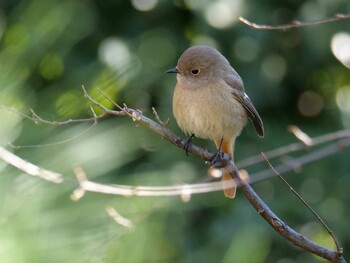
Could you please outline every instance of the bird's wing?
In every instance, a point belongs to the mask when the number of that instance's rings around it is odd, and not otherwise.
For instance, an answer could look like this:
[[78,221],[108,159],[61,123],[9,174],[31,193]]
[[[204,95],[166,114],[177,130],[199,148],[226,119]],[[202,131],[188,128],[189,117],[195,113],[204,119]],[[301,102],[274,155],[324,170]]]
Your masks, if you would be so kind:
[[245,109],[249,117],[253,123],[256,131],[257,133],[260,137],[264,137],[264,128],[262,120],[254,106],[246,93],[243,91],[233,88],[232,89],[232,93],[236,100],[240,102]]

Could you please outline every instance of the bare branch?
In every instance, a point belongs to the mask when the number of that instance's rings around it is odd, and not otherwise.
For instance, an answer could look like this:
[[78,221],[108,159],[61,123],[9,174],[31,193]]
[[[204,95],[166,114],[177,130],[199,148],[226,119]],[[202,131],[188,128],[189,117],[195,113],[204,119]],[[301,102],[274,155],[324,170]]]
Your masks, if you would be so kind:
[[106,210],[109,216],[116,222],[122,226],[129,229],[129,230],[133,230],[134,229],[134,225],[131,220],[128,219],[124,217],[119,213],[112,207],[107,207]]
[[[294,244],[317,255],[327,259],[333,262],[345,262],[340,249],[337,251],[330,250],[317,244],[298,233],[288,226],[273,213],[265,203],[261,200],[248,183],[240,178],[238,168],[230,161],[228,167],[224,168],[230,170],[231,175],[235,180],[240,189],[252,205],[258,212],[275,230]],[[128,113],[128,116],[132,117],[133,120],[157,133],[170,142],[182,148],[185,141],[183,141],[163,126],[145,117],[139,112],[124,106],[123,111]],[[198,156],[207,161],[211,160],[213,155],[206,150],[205,151],[190,144],[188,151]],[[87,187],[92,186],[90,181],[84,180],[80,182],[80,187],[84,189]],[[126,192],[135,191],[140,195],[146,193],[141,191],[146,189],[139,189],[135,188],[133,189],[122,189]],[[103,185],[105,192],[110,192],[115,189]],[[189,195],[189,191],[186,187],[186,195]],[[179,190],[183,192],[183,187]],[[169,194],[169,189],[167,189],[167,194]]]
[[343,253],[342,249],[340,246],[338,241],[333,232],[322,219],[315,211],[301,196],[284,178],[272,165],[270,162],[263,153],[262,154],[268,165],[273,172],[275,174],[279,177],[288,188],[311,212],[317,219],[321,224],[327,231],[334,241],[335,244],[337,249],[338,253]]
[[[289,145],[278,148],[271,151],[265,152],[266,157],[270,160],[287,154],[299,151],[304,150],[310,147],[327,143],[333,141],[339,140],[345,138],[350,138],[350,129],[342,130],[312,138],[312,143],[308,147],[305,143],[301,142],[293,143]],[[248,167],[261,162],[265,160],[261,155],[262,154],[258,154],[241,161],[237,162],[237,166],[244,168]]]
[[288,131],[289,131],[298,139],[302,142],[307,146],[311,146],[312,144],[312,139],[304,132],[298,127],[294,125],[289,125],[288,127]]
[[57,126],[66,125],[77,123],[91,122],[95,122],[94,123],[103,118],[108,114],[105,113],[99,116],[95,116],[91,118],[75,119],[70,119],[63,121],[50,121],[46,120],[41,117],[32,109],[30,109],[31,112],[33,117],[29,118],[32,120],[36,123],[38,124],[39,123],[53,125]]
[[[221,182],[210,182],[195,184],[188,184],[168,186],[139,186],[121,185],[117,184],[109,185],[89,181],[81,167],[76,167],[74,171],[80,186],[74,191],[72,199],[76,201],[80,199],[86,192],[92,192],[115,195],[128,196],[128,197],[135,196],[151,196],[155,197],[160,196],[179,196],[183,197],[184,194],[188,195],[205,193],[219,191],[223,189]],[[311,153],[306,154],[294,160],[290,163],[287,163],[277,166],[274,170],[279,173],[285,173],[291,171],[304,165],[326,157],[342,149],[349,148],[350,146],[350,138],[341,144],[335,143],[327,147]],[[245,181],[251,184],[264,180],[276,175],[270,168],[266,170],[249,175],[249,180],[245,179]],[[240,170],[241,180],[244,173],[244,170]],[[209,156],[214,156],[211,152]]]
[[302,248],[310,252],[326,259],[332,262],[342,263],[346,262],[342,255],[342,252],[334,251],[321,246],[315,243],[302,235],[291,228],[284,222],[276,216],[264,202],[260,198],[255,192],[250,185],[240,178],[238,169],[231,161],[230,164],[226,169],[229,169],[232,176],[235,180],[240,186],[239,190],[240,189],[247,199],[259,214],[281,235],[290,241],[297,246]]
[[63,178],[61,174],[44,169],[22,159],[0,146],[0,158],[7,163],[17,168],[30,175],[39,177],[48,181],[55,183],[59,183],[63,182]]
[[32,121],[37,124],[46,124],[58,126],[62,125],[66,125],[75,123],[94,122],[95,122],[100,119],[105,117],[105,113],[100,116],[95,116],[92,118],[75,119],[71,119],[63,121],[49,121],[41,117],[32,109],[30,109],[32,116],[22,113],[10,107],[4,105],[0,105],[1,108],[9,112],[11,112],[24,118]]
[[[334,251],[321,246],[317,244],[295,231],[273,213],[269,208],[257,195],[248,183],[240,175],[240,173],[235,165],[231,162],[229,162],[229,170],[240,189],[252,205],[263,218],[280,234],[296,245],[332,262],[345,262],[342,256],[342,250],[339,246],[339,251]],[[212,183],[165,187],[139,186],[134,187],[122,185],[105,185],[92,182],[87,180],[85,175],[82,170],[78,171],[77,176],[80,186],[77,190],[81,192],[89,191],[110,194],[132,196],[168,196],[179,195],[183,197],[184,193],[187,197],[192,194],[221,190],[222,188],[222,184],[218,182]]]
[[[298,233],[291,228],[274,214],[269,208],[257,195],[245,179],[241,178],[237,167],[230,160],[225,168],[229,170],[240,189],[248,200],[257,211],[277,232],[294,244],[314,254],[334,262],[345,262],[340,248],[336,251],[328,249],[317,244]],[[143,196],[152,196],[177,195],[182,197],[184,201],[189,200],[192,194],[220,190],[223,188],[222,184],[217,182],[200,184],[162,187],[142,186],[104,185],[88,181],[85,174],[81,168],[77,167],[74,171],[79,182],[79,187],[72,195],[72,200],[78,200],[88,191],[110,194],[132,196],[132,195]],[[280,173],[291,170],[298,166],[323,158],[344,148],[350,147],[350,131],[346,130],[335,134],[326,135],[311,139],[311,146],[329,141],[336,141],[332,145],[294,160],[292,164],[283,164],[275,168]],[[83,87],[84,94],[94,105],[102,109],[106,115],[127,116],[137,123],[142,125],[178,147],[183,148],[185,141],[160,124],[144,116],[140,111],[129,108],[125,105],[122,107],[113,102],[120,111],[114,111],[108,109],[91,98]],[[187,151],[209,162],[212,158],[213,154],[207,150],[191,144]],[[288,147],[283,147],[273,152],[269,152],[273,156],[280,156],[287,152],[293,152],[307,147],[303,141]],[[100,90],[101,93],[108,99],[112,101],[109,97]],[[271,176],[271,170],[263,176]],[[111,215],[115,216],[114,211]],[[261,179],[261,176],[255,178]]]
[[261,30],[286,30],[305,27],[309,26],[313,26],[328,23],[335,22],[343,20],[350,19],[350,14],[336,14],[335,16],[330,18],[314,21],[309,22],[305,22],[297,21],[298,20],[293,21],[289,24],[279,25],[275,26],[258,24],[251,22],[246,19],[242,17],[237,18],[243,23],[254,29]]
[[[283,174],[290,171],[299,169],[306,164],[311,163],[317,160],[320,160],[337,152],[346,148],[350,148],[350,138],[346,138],[339,140],[334,143],[316,151],[306,154],[297,158],[292,159],[285,163],[275,166],[275,169],[281,174]],[[261,171],[254,174],[254,178],[258,181],[267,179],[275,175],[268,168],[267,170]]]
[[157,121],[162,125],[167,127],[169,123],[170,119],[168,118],[163,122],[160,118],[158,114],[158,113],[154,107],[152,107],[152,112],[154,115]]

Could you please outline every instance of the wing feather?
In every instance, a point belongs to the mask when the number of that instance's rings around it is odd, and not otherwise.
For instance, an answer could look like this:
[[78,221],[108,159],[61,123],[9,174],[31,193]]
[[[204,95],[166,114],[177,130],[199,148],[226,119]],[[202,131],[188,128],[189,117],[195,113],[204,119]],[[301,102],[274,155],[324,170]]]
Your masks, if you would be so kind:
[[253,123],[254,126],[257,133],[260,137],[264,137],[264,128],[262,120],[260,116],[255,108],[253,104],[247,95],[247,94],[237,89],[232,88],[232,92],[233,96],[237,99],[236,100],[240,102],[245,109],[247,113],[249,118]]

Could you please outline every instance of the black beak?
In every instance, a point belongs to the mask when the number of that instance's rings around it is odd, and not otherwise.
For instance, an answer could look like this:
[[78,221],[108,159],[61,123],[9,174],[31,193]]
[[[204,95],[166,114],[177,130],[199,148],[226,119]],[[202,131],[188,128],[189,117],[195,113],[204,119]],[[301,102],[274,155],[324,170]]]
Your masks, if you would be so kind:
[[178,71],[177,67],[173,68],[172,68],[166,71],[166,73],[179,73],[179,69]]

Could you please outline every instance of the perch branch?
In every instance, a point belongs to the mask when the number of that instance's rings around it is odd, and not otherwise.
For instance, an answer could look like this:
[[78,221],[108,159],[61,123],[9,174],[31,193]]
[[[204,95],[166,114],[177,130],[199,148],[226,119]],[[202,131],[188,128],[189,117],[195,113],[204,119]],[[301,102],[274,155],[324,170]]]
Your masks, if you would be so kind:
[[[277,232],[294,244],[308,251],[333,262],[346,262],[342,255],[342,251],[339,247],[338,251],[334,251],[321,246],[308,239],[295,231],[275,215],[263,201],[259,197],[248,183],[239,176],[239,170],[230,160],[227,165],[233,178],[237,181],[237,185],[239,185],[242,192],[256,210]],[[144,126],[157,133],[170,142],[182,148],[185,142],[180,139],[169,130],[163,126],[145,117],[138,111],[129,108],[124,105],[123,108],[119,106],[118,107],[135,121]],[[194,146],[190,144],[188,151],[198,156],[207,161],[211,160],[212,154],[207,151]],[[89,99],[91,98],[84,89],[84,93]],[[102,94],[111,100],[105,93]],[[93,103],[96,103],[93,99]]]
[[[342,255],[342,250],[334,251],[321,246],[308,239],[295,231],[275,215],[263,201],[258,196],[247,182],[240,177],[238,169],[232,162],[227,162],[232,176],[240,187],[240,189],[247,199],[261,216],[281,235],[296,245],[310,252],[333,262],[346,262]],[[149,187],[131,187],[107,185],[98,184],[87,180],[85,175],[81,169],[74,169],[80,185],[80,187],[73,193],[72,198],[77,200],[83,196],[86,191],[98,191],[104,193],[126,195],[142,195],[144,196],[152,194],[163,195],[171,193],[173,195],[181,195],[185,199],[192,193],[207,192],[213,189],[222,189],[222,185],[217,183],[197,184],[193,186]],[[162,125],[144,116],[140,111],[129,108],[125,105],[122,107],[115,103],[119,111],[109,110],[91,98],[83,87],[85,96],[96,106],[102,109],[105,112],[97,117],[95,113],[91,121],[95,122],[95,118],[101,118],[106,115],[129,116],[134,121],[144,126],[178,147],[183,148],[185,142],[178,136]],[[322,151],[314,152],[309,157],[304,156],[304,159],[300,159],[298,165],[302,165],[318,158],[319,159],[343,148],[349,147],[350,141],[347,137],[347,139],[339,140],[336,145],[332,145]],[[191,144],[188,151],[204,160],[208,161],[212,159],[213,154],[207,150]],[[284,168],[284,171],[290,170],[295,167],[289,164],[285,164],[278,168]],[[107,98],[112,101],[107,95],[101,92]],[[281,170],[275,169],[282,174]],[[209,184],[210,188],[206,188]]]

